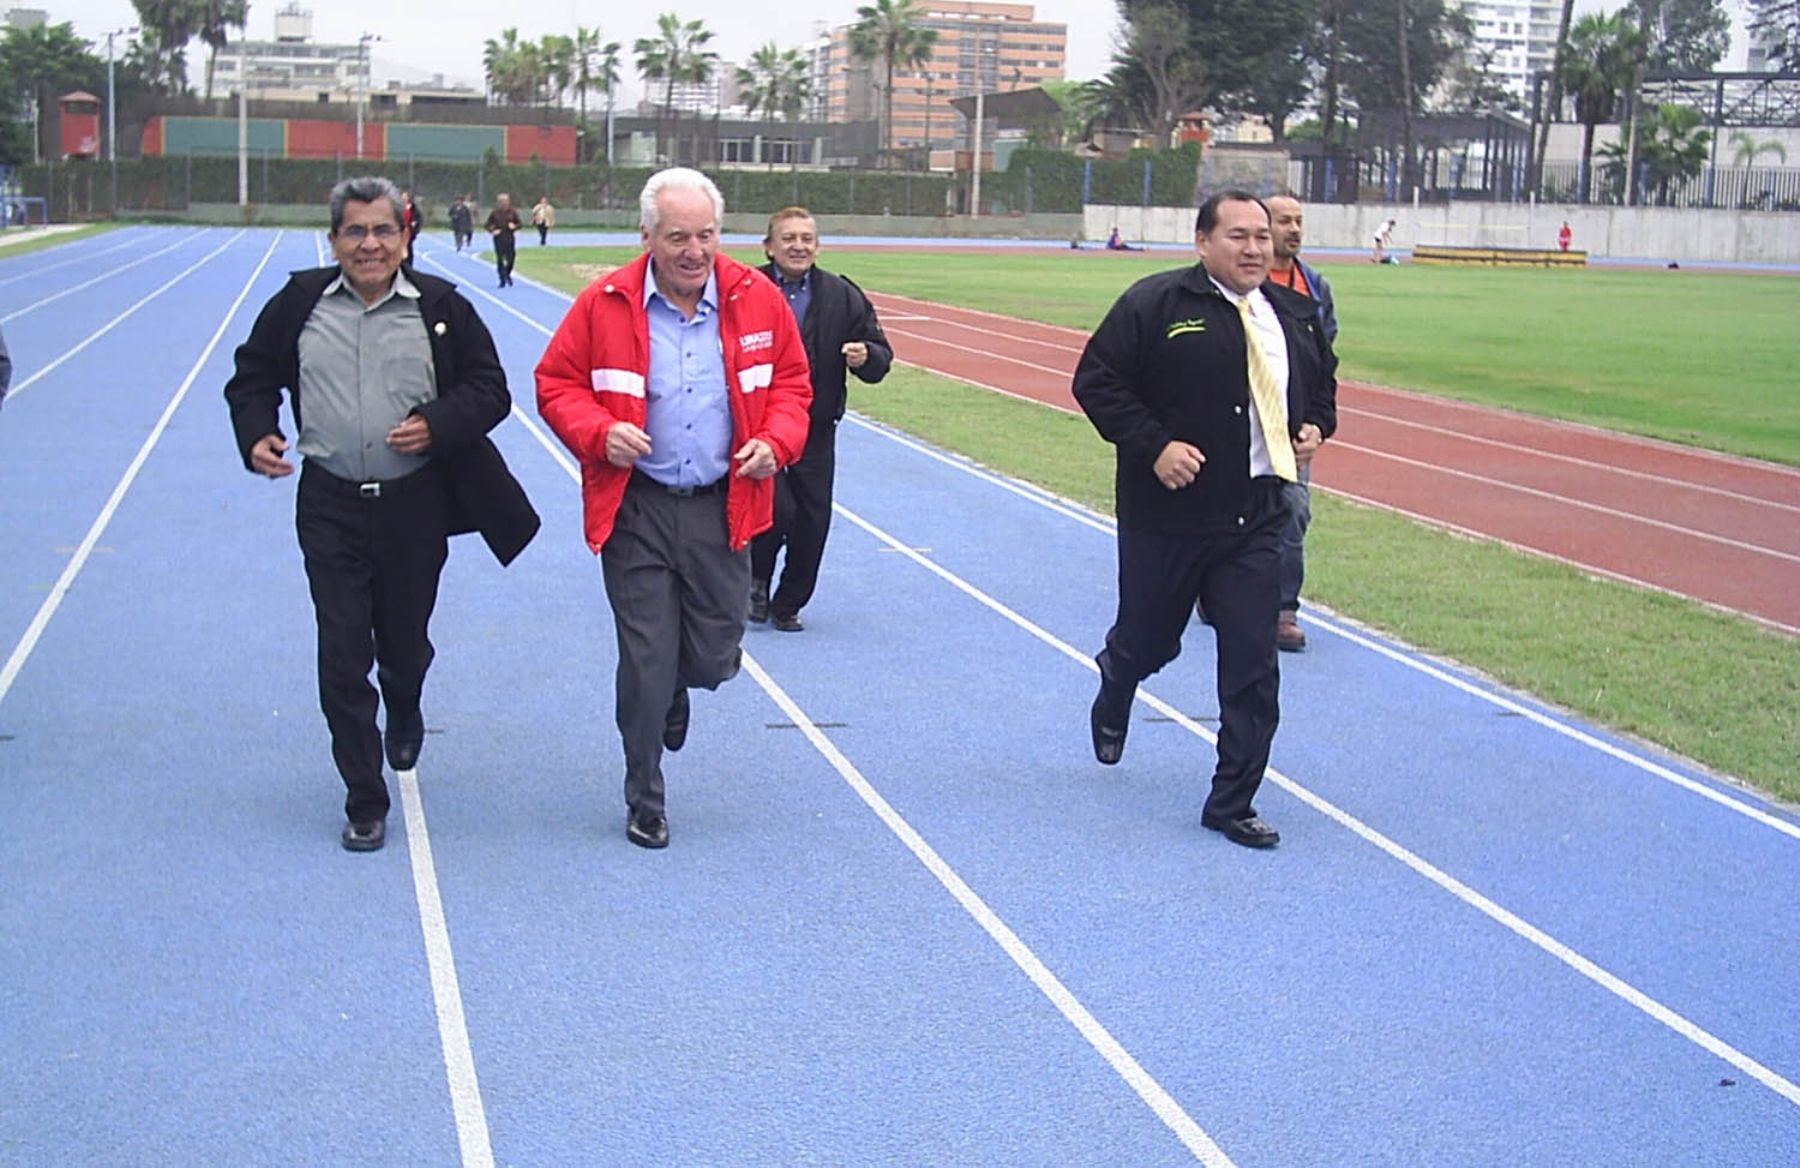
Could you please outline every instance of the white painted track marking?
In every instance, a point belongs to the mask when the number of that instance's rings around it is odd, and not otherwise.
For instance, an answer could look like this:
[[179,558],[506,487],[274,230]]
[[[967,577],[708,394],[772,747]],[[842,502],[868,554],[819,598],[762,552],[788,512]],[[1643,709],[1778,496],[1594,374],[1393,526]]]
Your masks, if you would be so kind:
[[[47,272],[85,262],[104,255],[138,246],[146,240],[168,232],[169,228],[157,228],[128,235],[122,242],[116,242],[112,246],[94,250],[86,250],[79,247],[88,240],[76,240],[66,244],[58,244],[58,254],[77,249],[77,253],[55,262],[39,265],[31,265],[28,270],[15,275],[0,279],[0,287],[27,280],[37,281]],[[90,240],[102,240],[106,236],[93,236]]]
[[[1665,1026],[1771,1089],[1795,1105],[1800,1107],[1800,1086],[1715,1036],[1551,936],[1347,812],[1271,767],[1265,773],[1267,779],[1462,901]],[[907,544],[834,501],[833,510],[879,541],[1091,672],[1099,672],[1092,658],[929,558],[911,550]],[[1137,698],[1206,742],[1216,744],[1217,736],[1170,704],[1152,694],[1140,682]]]
[[0,701],[3,701],[48,624],[79,574],[146,461],[257,279],[273,255],[281,236],[278,232],[205,347],[133,458],[60,576],[0,671]]
[[398,772],[411,868],[462,1163],[465,1168],[493,1168],[495,1160],[468,1033],[455,963],[445,918],[416,770]]
[[189,241],[186,237],[174,243],[103,272],[84,281],[47,296],[39,297],[26,306],[0,317],[0,323],[9,322],[131,269],[182,247]]
[[43,366],[22,382],[13,386],[8,393],[9,400],[14,400],[27,389],[95,342],[145,305],[163,294],[227,249],[243,235],[245,231],[239,230],[212,251],[136,302],[54,360]]
[[[828,737],[758,663],[747,649],[741,654],[744,668],[862,800],[1016,964],[1040,991],[1199,1160],[1210,1168],[1233,1168],[1229,1157],[1018,937],[880,794]],[[575,482],[580,483],[579,469],[558,443],[554,443],[535,424],[519,415]],[[471,290],[548,337],[554,331],[485,290]],[[447,272],[448,268],[432,256],[432,262]],[[900,549],[915,557],[913,549]]]
[[[1359,637],[1359,642],[1404,666],[1506,710],[1524,713],[1533,723],[1603,753],[1648,774],[1681,787],[1737,813],[1800,840],[1800,827],[1621,747],[1606,742],[1563,721],[1466,682],[1407,653],[1383,647],[1373,640]],[[1044,506],[1098,531],[1113,534],[1117,524],[1067,501],[1043,496],[1035,488],[1023,489],[1001,475],[940,452],[852,413],[846,415],[846,420],[930,458]],[[1328,628],[1333,634],[1349,636],[1348,631],[1335,625]]]

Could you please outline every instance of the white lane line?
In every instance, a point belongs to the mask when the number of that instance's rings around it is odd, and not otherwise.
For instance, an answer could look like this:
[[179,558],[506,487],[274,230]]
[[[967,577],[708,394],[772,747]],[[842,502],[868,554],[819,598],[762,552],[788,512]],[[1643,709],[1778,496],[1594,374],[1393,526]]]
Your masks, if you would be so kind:
[[85,349],[125,320],[139,309],[164,293],[224,251],[245,234],[240,229],[211,252],[136,302],[57,358],[39,369],[22,382],[13,386],[9,392],[9,398],[15,399],[24,391]]
[[938,347],[978,356],[985,359],[1002,361],[1012,365],[1065,378],[1071,377],[1071,369],[1047,366],[994,352],[990,349],[975,348],[946,341],[940,338],[903,329],[887,329],[894,335]]
[[[1044,995],[1199,1160],[1211,1168],[1222,1168],[1233,1163],[1226,1154],[1032,951],[874,787],[747,651],[742,657],[747,671],[871,810],[939,882]],[[917,558],[910,548],[895,548]]]
[[1310,488],[1372,508],[1399,515],[1419,523],[1455,533],[1471,539],[1498,544],[1521,553],[1562,563],[1590,575],[1602,577],[1688,601],[1724,615],[1745,619],[1794,636],[1800,636],[1800,628],[1747,610],[1735,608],[1627,574],[1614,571],[1566,556],[1554,553],[1348,491],[1336,486],[1326,486],[1316,479]]
[[59,300],[182,247],[189,241],[186,237],[172,244],[101,273],[85,281],[50,295],[37,298],[31,304],[0,317],[0,323],[10,322],[29,313]]
[[[1599,749],[1617,760],[1660,779],[1700,794],[1721,806],[1800,839],[1800,827],[1623,748],[1605,742],[1576,727],[1541,712],[1533,711],[1530,719],[1539,726],[1584,745]],[[1088,527],[1110,534],[1116,532],[1116,522],[1107,517],[1098,516],[1062,499],[1047,500],[1033,488],[1018,489],[1002,476],[941,453],[850,413],[847,420],[912,450],[1074,519]],[[1461,680],[1403,651],[1381,649],[1382,654],[1399,664],[1457,688],[1484,701],[1504,709],[1525,708],[1508,699]],[[1573,565],[1588,570],[1587,565]]]
[[965,314],[992,320],[1003,326],[1023,327],[1043,330],[1067,335],[1077,342],[1074,351],[1079,352],[1088,339],[1089,333],[1083,330],[1022,319],[993,312],[925,300],[892,293],[881,292],[871,289],[870,294],[875,297],[903,302],[924,307],[931,319],[942,319],[942,314]]
[[271,257],[280,238],[279,232],[225,314],[214,334],[173,396],[123,474],[74,554],[0,671],[0,702],[4,699],[49,622],[56,612],[169,423]]
[[1363,446],[1334,438],[1331,444],[1336,448],[1388,460],[1416,468],[1474,482],[1637,523],[1693,538],[1800,564],[1800,556],[1774,549],[1601,505],[1535,488]]
[[493,1168],[495,1160],[468,1033],[452,948],[442,903],[416,770],[398,771],[410,861],[462,1162],[464,1168]]
[[[94,250],[84,250],[59,261],[34,267],[17,275],[0,279],[0,287],[26,280],[38,280],[47,272],[81,263],[87,262],[104,255],[138,246],[146,240],[167,232],[169,228],[163,227],[142,231],[128,231],[117,234],[123,237],[121,242],[116,242],[113,246]],[[95,241],[103,241],[116,233],[107,233],[103,235],[88,237]],[[87,241],[82,240],[66,246],[74,248]]]
[[1443,435],[1458,440],[1501,449],[1520,454],[1574,465],[1619,476],[1655,483],[1665,487],[1684,489],[1718,496],[1742,502],[1800,514],[1800,506],[1673,477],[1635,470],[1602,461],[1558,453],[1356,407],[1339,404],[1337,413],[1374,418],[1396,425]]
[[1504,408],[1416,391],[1358,381],[1346,378],[1339,383],[1350,386],[1353,391],[1417,401],[1432,407],[1474,413],[1515,424],[1521,422],[1562,429],[1608,441],[1643,447],[1665,455],[1700,461],[1710,461],[1756,473],[1800,479],[1800,469],[1736,454],[1681,444],[1668,440],[1608,429],[1593,424],[1563,419],[1551,419]]
[[[1654,999],[1574,950],[1347,812],[1271,767],[1265,773],[1268,780],[1364,839],[1442,889],[1660,1023],[1771,1089],[1792,1103],[1800,1107],[1800,1087]],[[832,509],[882,543],[1095,674],[1099,671],[1092,658],[929,558],[911,551],[906,544],[835,501]],[[1137,698],[1203,740],[1216,745],[1216,735],[1172,705],[1155,696],[1140,684]]]
[[[1000,329],[992,329],[941,317],[909,317],[904,319],[931,321],[943,326],[987,337],[1033,346],[1079,357],[1084,350],[1084,345],[1065,345]],[[1072,376],[1073,366],[1061,371]]]
[[[1233,1162],[1039,959],[879,793],[746,649],[741,655],[745,669],[846,782],[1066,1018],[1197,1158],[1209,1168],[1232,1168]],[[518,414],[579,486],[581,473],[573,460],[532,422]],[[483,296],[547,336],[554,331],[485,291]],[[910,557],[919,554],[902,548]]]

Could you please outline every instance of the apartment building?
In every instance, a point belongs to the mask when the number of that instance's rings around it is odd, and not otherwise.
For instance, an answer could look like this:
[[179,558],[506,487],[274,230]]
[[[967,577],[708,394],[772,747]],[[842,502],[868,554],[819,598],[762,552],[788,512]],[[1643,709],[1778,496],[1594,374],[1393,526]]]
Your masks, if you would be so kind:
[[[894,149],[914,149],[929,144],[941,150],[967,145],[968,125],[949,102],[978,91],[994,93],[1034,87],[1064,77],[1068,25],[1037,20],[1034,5],[970,0],[920,0],[914,6],[924,14],[920,23],[938,34],[930,61],[920,67],[895,70],[892,137]],[[884,74],[879,62],[860,61],[850,53],[849,25],[833,29],[820,50],[820,73],[826,81],[824,114],[831,122],[875,120],[881,115]]]

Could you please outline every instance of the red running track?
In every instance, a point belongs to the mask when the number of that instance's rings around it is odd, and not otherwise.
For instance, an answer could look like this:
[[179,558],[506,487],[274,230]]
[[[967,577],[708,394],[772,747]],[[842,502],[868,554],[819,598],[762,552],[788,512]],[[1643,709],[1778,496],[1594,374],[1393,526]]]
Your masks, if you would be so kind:
[[[1800,636],[1800,470],[1596,429],[1354,382],[1339,386],[1339,431],[1314,462],[1313,483],[1338,494],[1572,563],[1595,573],[1693,598]],[[870,294],[906,363],[1077,413],[1069,383],[1086,333],[886,294]]]

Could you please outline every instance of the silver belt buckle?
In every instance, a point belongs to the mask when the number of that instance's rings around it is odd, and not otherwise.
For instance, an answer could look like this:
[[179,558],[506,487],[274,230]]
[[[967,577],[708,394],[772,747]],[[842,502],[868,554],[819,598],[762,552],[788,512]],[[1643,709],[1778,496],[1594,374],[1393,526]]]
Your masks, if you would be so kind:
[[382,484],[378,482],[366,482],[358,485],[358,494],[365,499],[372,499],[379,498],[382,493]]

